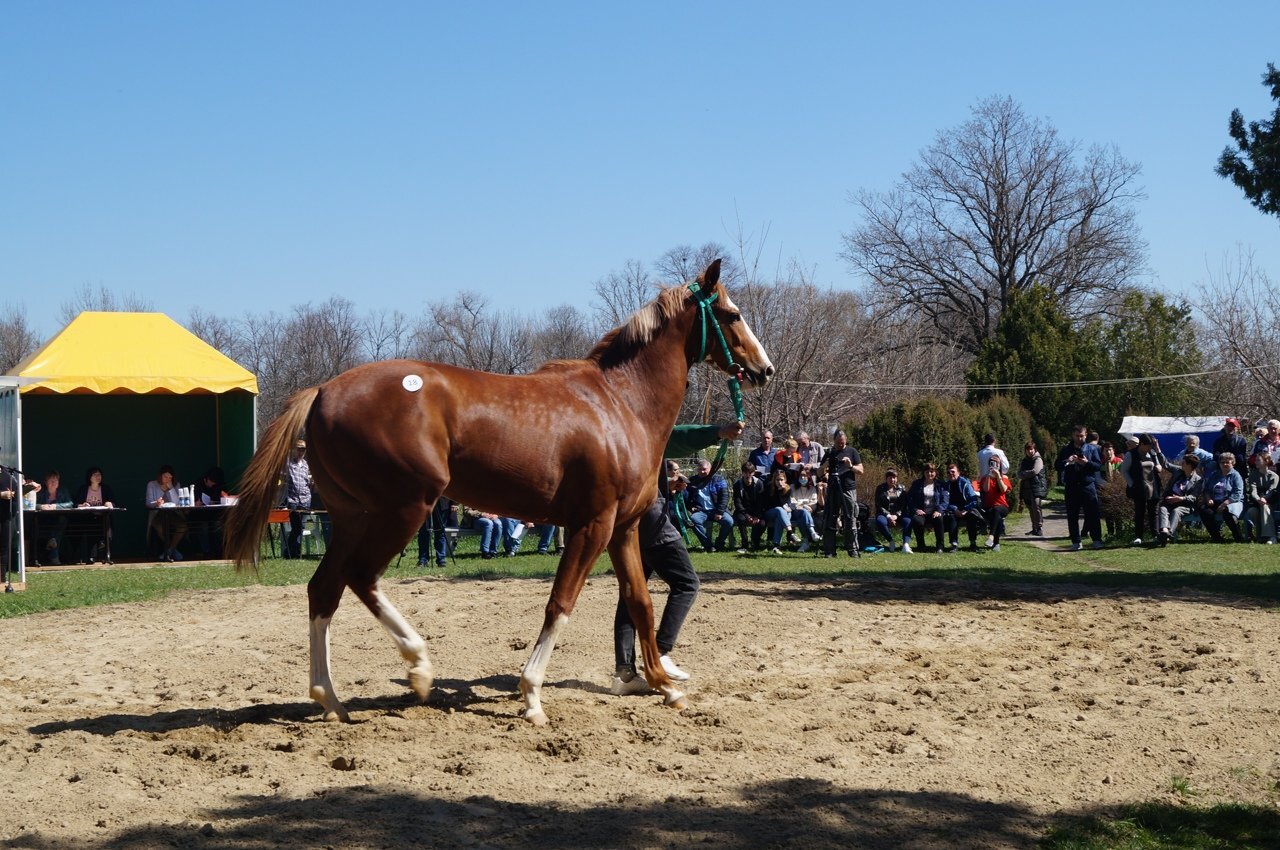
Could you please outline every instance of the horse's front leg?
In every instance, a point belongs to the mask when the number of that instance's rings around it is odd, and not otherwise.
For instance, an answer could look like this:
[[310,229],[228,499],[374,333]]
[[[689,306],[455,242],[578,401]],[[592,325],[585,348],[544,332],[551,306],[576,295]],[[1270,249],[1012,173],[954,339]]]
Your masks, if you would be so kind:
[[524,719],[540,727],[548,722],[541,705],[540,692],[544,681],[546,668],[561,631],[566,625],[592,567],[602,552],[612,532],[612,517],[596,519],[584,527],[576,529],[566,529],[566,546],[558,566],[550,598],[547,604],[543,626],[532,653],[522,670],[519,687],[525,702]]
[[310,697],[322,706],[324,720],[348,722],[349,715],[336,694],[330,672],[330,625],[345,586],[341,572],[334,566],[336,562],[326,555],[308,585],[310,656]]
[[677,689],[665,671],[660,660],[661,653],[656,642],[654,613],[640,553],[638,523],[616,531],[608,546],[609,553],[619,584],[620,593],[625,603],[641,647],[646,681],[650,686],[664,694],[664,704],[680,709],[688,707],[685,695]]

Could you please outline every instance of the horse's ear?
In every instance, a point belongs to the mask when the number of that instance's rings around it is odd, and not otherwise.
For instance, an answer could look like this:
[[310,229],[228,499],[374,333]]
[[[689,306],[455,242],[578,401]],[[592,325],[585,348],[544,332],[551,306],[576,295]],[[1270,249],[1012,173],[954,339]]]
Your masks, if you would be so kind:
[[721,258],[715,258],[699,276],[697,280],[706,289],[714,288],[717,284],[720,276],[721,262]]

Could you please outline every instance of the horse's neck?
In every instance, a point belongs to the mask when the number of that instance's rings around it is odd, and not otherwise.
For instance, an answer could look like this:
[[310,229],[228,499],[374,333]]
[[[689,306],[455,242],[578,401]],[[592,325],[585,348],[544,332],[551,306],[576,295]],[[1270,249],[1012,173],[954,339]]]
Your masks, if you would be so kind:
[[[690,365],[686,345],[696,314],[694,310],[687,310],[666,323],[650,342],[629,361],[615,370],[610,381],[632,407],[643,421],[655,423],[673,423],[684,399]],[[660,436],[664,443],[669,435],[665,433]]]

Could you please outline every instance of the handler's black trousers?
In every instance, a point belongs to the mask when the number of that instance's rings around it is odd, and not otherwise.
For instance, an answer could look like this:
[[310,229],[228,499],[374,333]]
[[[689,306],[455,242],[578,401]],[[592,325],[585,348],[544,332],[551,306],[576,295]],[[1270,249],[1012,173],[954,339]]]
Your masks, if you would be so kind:
[[[657,645],[661,654],[669,654],[674,647],[683,624],[695,601],[700,585],[682,538],[677,534],[646,534],[643,519],[641,525],[641,556],[646,580],[655,572],[670,588],[656,636]],[[614,629],[615,661],[617,673],[636,673],[635,639],[636,631],[624,601],[620,596],[615,615]],[[654,536],[664,541],[650,543],[644,538]]]

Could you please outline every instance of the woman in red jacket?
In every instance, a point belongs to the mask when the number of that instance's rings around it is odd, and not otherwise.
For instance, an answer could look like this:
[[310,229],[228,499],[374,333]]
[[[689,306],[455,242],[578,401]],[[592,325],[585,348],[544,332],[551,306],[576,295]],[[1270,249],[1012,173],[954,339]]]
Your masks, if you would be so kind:
[[999,542],[1004,533],[1004,518],[1010,513],[1007,495],[1011,487],[1011,481],[1001,472],[999,457],[993,457],[987,473],[978,481],[978,487],[982,513],[990,534],[988,545],[992,551],[999,551]]

